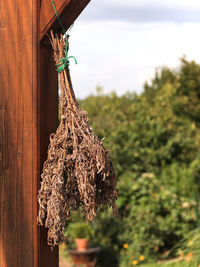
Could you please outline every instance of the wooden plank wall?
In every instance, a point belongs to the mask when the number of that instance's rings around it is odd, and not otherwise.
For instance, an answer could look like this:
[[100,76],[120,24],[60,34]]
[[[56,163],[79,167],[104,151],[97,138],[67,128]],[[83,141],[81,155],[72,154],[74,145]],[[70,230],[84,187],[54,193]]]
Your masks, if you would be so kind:
[[[40,54],[39,43],[39,0],[4,0],[0,2],[0,267],[58,267],[58,250],[56,249],[52,252],[46,244],[45,231],[36,226],[37,208],[37,193],[39,185],[41,168],[43,161],[46,156],[46,150],[48,142],[48,133],[56,129],[57,123],[57,77],[49,60],[50,56],[50,48],[44,44],[40,46],[43,53]],[[48,61],[48,67],[44,67]]]

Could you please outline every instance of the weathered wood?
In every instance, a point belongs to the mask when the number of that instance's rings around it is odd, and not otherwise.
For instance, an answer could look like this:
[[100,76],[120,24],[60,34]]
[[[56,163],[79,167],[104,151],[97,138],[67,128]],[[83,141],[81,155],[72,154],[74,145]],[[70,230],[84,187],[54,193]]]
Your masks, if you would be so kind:
[[[66,30],[69,28],[80,14],[90,1],[91,0],[53,0],[54,3],[59,16]],[[40,39],[43,39],[46,33],[51,29],[53,29],[56,33],[56,31],[60,30],[60,25],[57,19],[50,0],[49,1],[43,0],[42,0],[41,4],[40,23]]]

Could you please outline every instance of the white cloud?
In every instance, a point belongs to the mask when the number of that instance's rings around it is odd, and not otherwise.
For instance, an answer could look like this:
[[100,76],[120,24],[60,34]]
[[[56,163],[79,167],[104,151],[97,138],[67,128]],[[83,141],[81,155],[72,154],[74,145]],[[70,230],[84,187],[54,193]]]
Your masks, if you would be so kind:
[[190,7],[200,7],[200,3],[199,0],[166,0],[162,1],[158,0],[122,0],[124,1],[120,0],[95,0],[95,4],[100,4],[106,6],[112,5],[113,6],[133,6],[131,7],[138,6],[147,6],[145,5],[152,6],[167,6],[174,7],[172,6]]
[[[165,0],[164,3],[164,4],[172,6],[176,6],[191,7],[200,7],[200,2],[197,0],[188,0],[190,1],[186,0]],[[155,2],[160,2],[162,1],[158,1],[158,0]],[[147,3],[148,0],[146,0]]]
[[95,89],[98,83],[104,87],[107,93],[115,89],[120,94],[124,93],[128,90],[140,92],[141,91],[145,80],[153,77],[155,68],[161,66],[166,65],[170,67],[174,67],[178,66],[180,57],[184,54],[188,56],[188,59],[194,59],[200,62],[200,54],[199,50],[200,44],[200,37],[199,33],[200,23],[187,23],[183,24],[165,23],[133,23],[108,21],[110,22],[78,22],[74,27],[71,34],[70,47],[70,55],[76,56],[80,65],[76,66],[72,62],[70,66],[75,89],[78,97],[84,97],[89,94],[95,93]]
[[179,23],[190,22],[200,22],[200,1],[194,0],[189,1],[183,0],[167,0],[163,1],[157,0],[125,0],[121,1],[117,0],[96,0],[91,2],[83,13],[80,17],[80,20],[97,21],[103,20],[130,21],[139,23],[144,22],[175,22]]

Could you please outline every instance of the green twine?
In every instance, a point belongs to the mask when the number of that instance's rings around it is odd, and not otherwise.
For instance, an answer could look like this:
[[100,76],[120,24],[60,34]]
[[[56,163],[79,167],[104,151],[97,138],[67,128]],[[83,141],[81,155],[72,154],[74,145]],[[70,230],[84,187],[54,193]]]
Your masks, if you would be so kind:
[[52,5],[55,13],[60,24],[62,28],[64,34],[66,31],[64,27],[61,22],[60,18],[55,7],[53,0],[51,0]]
[[[76,59],[74,56],[68,56],[68,39],[69,35],[67,33],[65,37],[66,47],[66,54],[65,58],[59,59],[60,63],[57,64],[57,72],[60,73],[69,65],[69,60],[70,58],[74,59],[75,63],[76,64],[77,64],[77,60]],[[53,0],[51,0],[52,5],[55,13],[62,29],[64,34],[65,32],[66,34],[66,31],[62,23],[61,22],[60,18],[55,7]],[[68,31],[68,33],[71,29],[73,25],[74,24],[72,24]]]
[[61,63],[57,64],[58,70],[57,68],[58,73],[61,73],[66,67],[67,66],[69,65],[69,60],[70,58],[74,59],[76,65],[77,63],[77,61],[75,57],[73,56],[68,56],[68,46],[67,42],[68,44],[68,39],[69,35],[68,34],[66,38],[65,36],[66,48],[66,57],[59,60],[60,62]]

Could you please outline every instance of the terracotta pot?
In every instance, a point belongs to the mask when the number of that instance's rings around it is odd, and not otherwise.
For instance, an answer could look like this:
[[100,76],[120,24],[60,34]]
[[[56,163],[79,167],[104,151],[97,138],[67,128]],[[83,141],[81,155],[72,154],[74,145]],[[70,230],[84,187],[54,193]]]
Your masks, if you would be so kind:
[[78,252],[79,251],[83,251],[87,250],[88,246],[88,239],[75,239],[76,244]]

